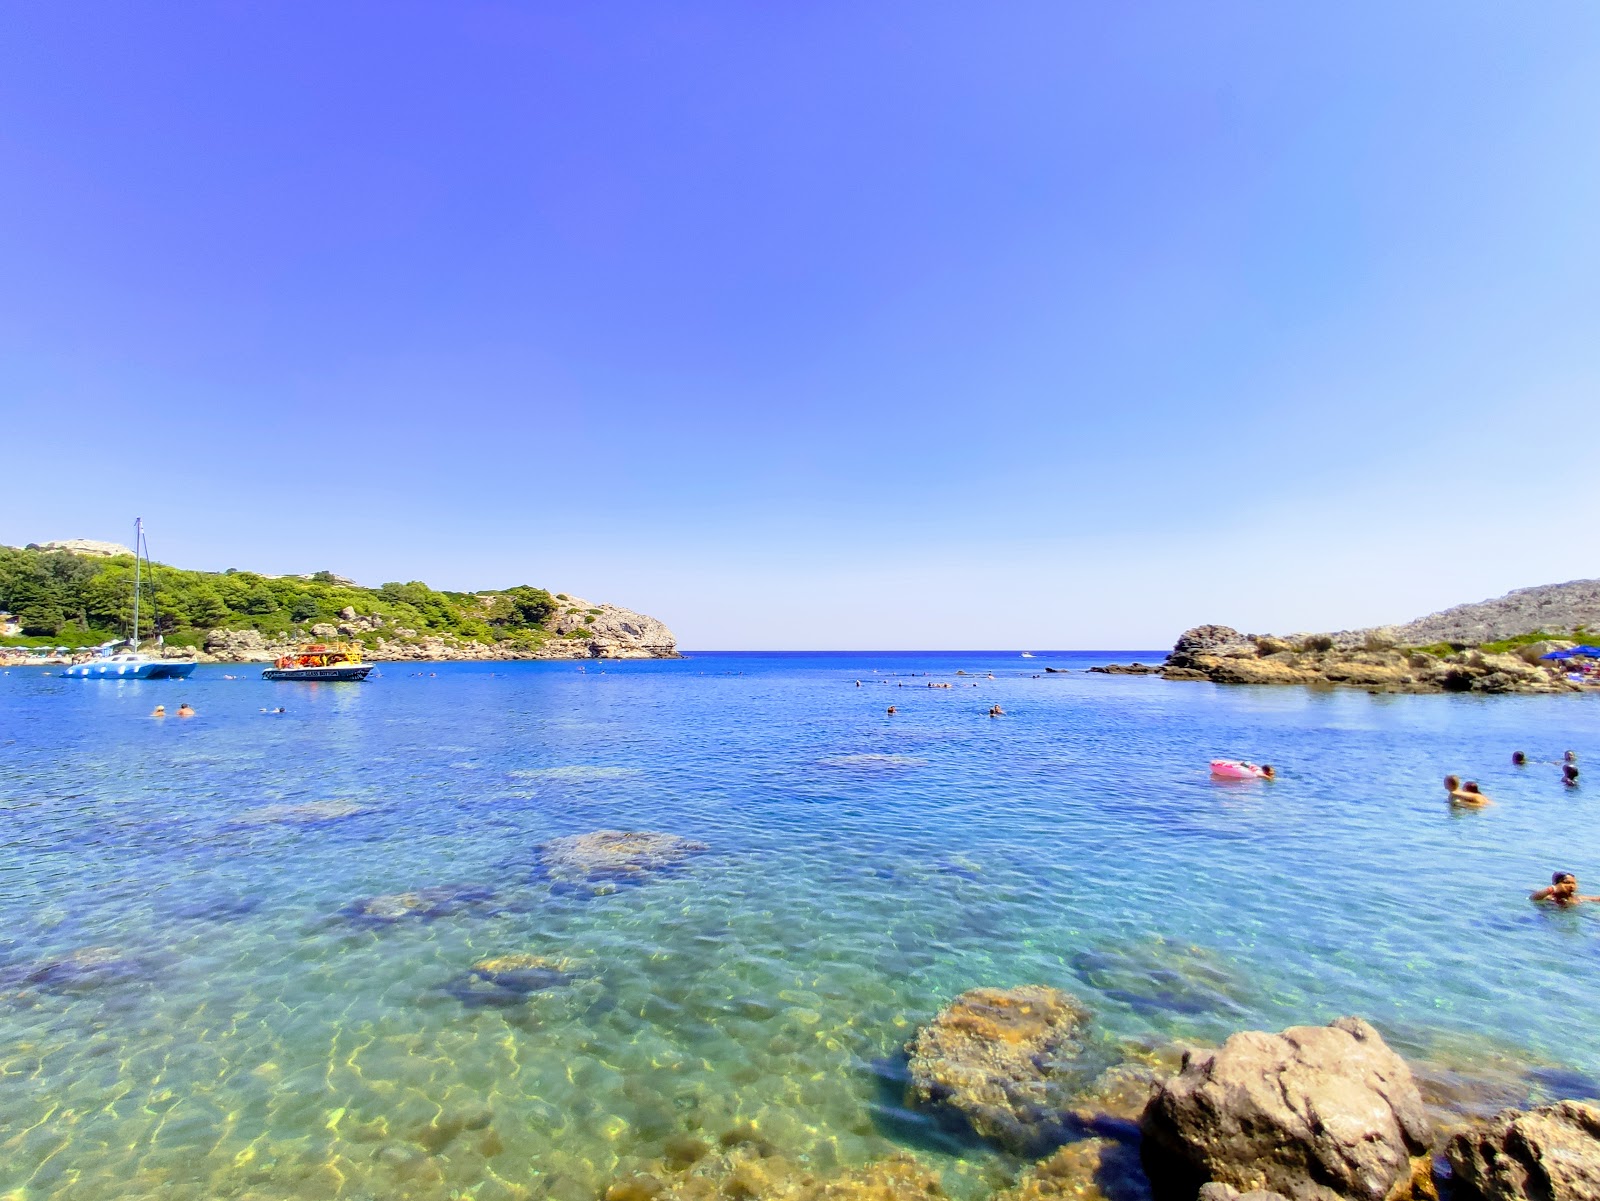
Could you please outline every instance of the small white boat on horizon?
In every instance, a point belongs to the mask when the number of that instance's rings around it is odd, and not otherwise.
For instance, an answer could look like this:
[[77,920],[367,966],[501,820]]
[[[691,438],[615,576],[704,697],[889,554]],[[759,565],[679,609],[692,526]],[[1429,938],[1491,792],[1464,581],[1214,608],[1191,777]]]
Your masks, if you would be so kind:
[[1022,652],[1020,657],[1030,659],[1036,657],[1030,652]]

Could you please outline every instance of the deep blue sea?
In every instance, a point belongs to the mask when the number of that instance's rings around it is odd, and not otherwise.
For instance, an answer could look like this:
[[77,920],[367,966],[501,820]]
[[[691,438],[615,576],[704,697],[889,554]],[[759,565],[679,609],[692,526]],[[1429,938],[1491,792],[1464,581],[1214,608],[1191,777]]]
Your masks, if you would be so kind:
[[[1092,1010],[1101,1044],[1122,1052],[1358,1013],[1419,1065],[1523,1079],[1532,1095],[1591,1092],[1600,1073],[1600,907],[1547,913],[1525,899],[1559,867],[1600,893],[1600,697],[1371,696],[1359,691],[1217,687],[1083,672],[1122,654],[698,654],[673,662],[387,665],[364,685],[271,684],[251,666],[206,666],[185,682],[79,682],[19,668],[0,677],[0,1198],[593,1197],[676,1137],[754,1124],[780,1150],[822,1170],[908,1149],[941,1172],[956,1196],[977,1196],[1013,1169],[991,1151],[942,1139],[898,1106],[892,1062],[917,1026],[964,988],[1040,982],[1072,991]],[[710,849],[640,882],[589,887],[549,872],[538,848],[552,838],[604,829],[661,831],[699,840]],[[543,988],[506,995],[483,992],[471,965],[501,954],[536,955],[560,967]],[[1274,763],[1278,780],[1227,785],[1207,776],[1213,756]],[[1452,813],[1439,783],[1446,771],[1480,780],[1493,808]],[[1574,748],[1595,780],[1567,790],[1551,763],[1512,768],[1513,749],[1549,761]],[[148,716],[182,699],[199,711],[191,720]]]

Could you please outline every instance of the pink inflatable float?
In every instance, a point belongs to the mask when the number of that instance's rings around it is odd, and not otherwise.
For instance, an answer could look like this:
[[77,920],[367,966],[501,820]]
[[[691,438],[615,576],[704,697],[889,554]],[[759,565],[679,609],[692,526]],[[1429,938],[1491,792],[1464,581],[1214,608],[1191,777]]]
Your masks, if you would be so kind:
[[1230,779],[1274,779],[1274,769],[1269,765],[1260,766],[1244,761],[1217,760],[1210,763],[1211,774],[1216,777]]

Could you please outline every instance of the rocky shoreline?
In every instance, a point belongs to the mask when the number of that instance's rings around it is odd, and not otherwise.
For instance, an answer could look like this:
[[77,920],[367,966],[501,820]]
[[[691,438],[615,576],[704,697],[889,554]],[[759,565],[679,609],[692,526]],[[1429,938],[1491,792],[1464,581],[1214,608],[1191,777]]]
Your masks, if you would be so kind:
[[[1600,1196],[1600,1107],[1577,1099],[1481,1114],[1442,1104],[1373,1026],[1355,1016],[1279,1032],[1241,1031],[1216,1048],[1172,1048],[1143,1060],[1105,1064],[1087,1031],[1092,1016],[1075,997],[1046,985],[975,989],[956,997],[907,1041],[904,1105],[939,1126],[1015,1157],[1015,1180],[992,1194],[992,1201],[1438,1201],[1442,1195],[1462,1201],[1596,1201]],[[945,1195],[936,1175],[905,1153],[820,1175],[785,1156],[752,1129],[732,1129],[713,1142],[689,1136],[671,1140],[666,1154],[617,1177],[603,1201],[917,1201]]]
[[1543,661],[1546,653],[1600,640],[1600,615],[1600,580],[1578,580],[1522,589],[1491,600],[1456,606],[1402,625],[1316,634],[1245,634],[1225,625],[1200,625],[1184,631],[1161,666],[1113,664],[1089,669],[1104,674],[1158,674],[1167,680],[1205,680],[1220,684],[1295,685],[1361,688],[1374,693],[1442,693],[1446,692],[1550,694],[1588,691],[1600,686],[1600,675],[1571,679],[1568,664]]
[[1559,694],[1589,690],[1593,687],[1568,680],[1563,667],[1539,661],[1540,654],[1576,645],[1569,641],[1542,641],[1519,647],[1515,653],[1492,653],[1474,648],[1444,653],[1386,644],[1381,635],[1369,638],[1356,648],[1339,647],[1330,635],[1310,635],[1291,640],[1268,635],[1244,635],[1229,627],[1210,625],[1185,630],[1158,673],[1166,680],[1204,680],[1224,684],[1286,684],[1357,687],[1376,693],[1442,693],[1446,692]]

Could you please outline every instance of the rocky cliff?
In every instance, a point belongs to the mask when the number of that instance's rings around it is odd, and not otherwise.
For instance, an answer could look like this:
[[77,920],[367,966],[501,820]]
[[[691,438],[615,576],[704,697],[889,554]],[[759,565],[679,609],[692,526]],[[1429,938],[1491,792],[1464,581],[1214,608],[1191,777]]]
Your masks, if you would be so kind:
[[[1539,658],[1550,650],[1574,645],[1568,634],[1594,641],[1600,632],[1600,580],[1580,580],[1519,590],[1493,600],[1457,606],[1401,625],[1323,634],[1247,635],[1225,626],[1205,624],[1182,633],[1161,672],[1166,679],[1202,679],[1220,683],[1346,685],[1391,692],[1558,692],[1582,690],[1585,686],[1567,679],[1566,667]],[[1558,636],[1513,647],[1489,646],[1537,634]]]
[[[374,661],[678,658],[674,634],[660,620],[616,606],[568,598],[546,624],[550,636],[538,641],[518,639],[490,642],[423,633],[401,626],[388,626],[380,615],[360,615],[351,607],[340,613],[340,621],[312,625],[309,635],[317,639],[359,639],[365,646],[365,658]],[[210,630],[198,657],[211,662],[270,662],[301,644],[305,639],[286,635],[267,637],[255,630],[218,629]],[[186,655],[187,648],[170,647],[168,656]]]

